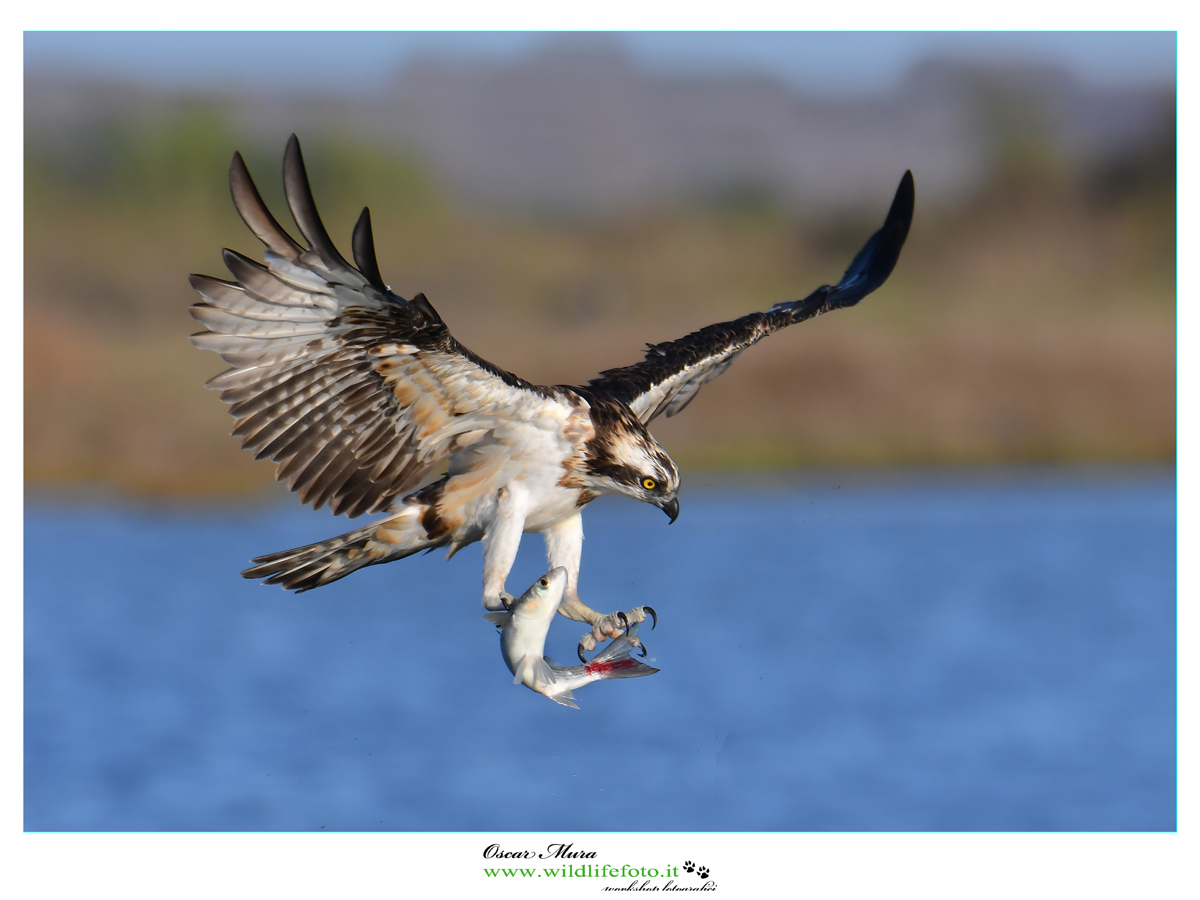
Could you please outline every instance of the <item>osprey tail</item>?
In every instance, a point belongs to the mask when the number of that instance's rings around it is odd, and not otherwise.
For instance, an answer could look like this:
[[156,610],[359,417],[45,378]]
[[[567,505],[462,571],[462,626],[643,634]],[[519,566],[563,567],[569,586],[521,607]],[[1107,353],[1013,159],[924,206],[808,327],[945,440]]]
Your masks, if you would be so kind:
[[249,579],[263,578],[266,584],[279,584],[286,589],[302,592],[331,583],[363,567],[404,558],[422,550],[435,548],[448,542],[448,536],[430,537],[422,522],[423,505],[410,505],[396,515],[321,542],[252,559],[256,565],[243,571],[242,576]]

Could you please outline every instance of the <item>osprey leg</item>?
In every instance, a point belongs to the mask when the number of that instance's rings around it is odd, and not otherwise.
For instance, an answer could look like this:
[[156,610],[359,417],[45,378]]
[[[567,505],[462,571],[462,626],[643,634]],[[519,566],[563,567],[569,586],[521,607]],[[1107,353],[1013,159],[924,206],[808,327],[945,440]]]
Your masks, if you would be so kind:
[[617,637],[625,633],[628,624],[641,622],[646,619],[645,607],[638,607],[625,612],[616,612],[604,615],[588,607],[578,596],[578,579],[583,539],[582,518],[579,512],[542,531],[547,547],[547,557],[550,568],[561,566],[567,570],[567,584],[559,610],[561,614],[573,620],[590,624],[593,629],[580,638],[580,652],[594,650],[598,642]]
[[529,502],[528,491],[518,482],[512,482],[499,489],[494,520],[484,538],[483,604],[486,609],[495,611],[507,609],[514,598],[505,591],[505,581],[513,565],[524,529],[525,520]]

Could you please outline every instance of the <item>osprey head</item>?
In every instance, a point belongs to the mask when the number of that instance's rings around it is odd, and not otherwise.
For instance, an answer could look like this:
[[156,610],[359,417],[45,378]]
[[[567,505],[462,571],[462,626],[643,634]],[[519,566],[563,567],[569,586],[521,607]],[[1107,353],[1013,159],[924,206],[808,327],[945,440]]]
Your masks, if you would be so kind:
[[674,521],[679,513],[677,495],[679,476],[676,465],[639,420],[626,408],[598,408],[593,404],[591,416],[596,435],[587,442],[583,470],[586,474],[589,488],[599,494],[621,494],[658,506]]

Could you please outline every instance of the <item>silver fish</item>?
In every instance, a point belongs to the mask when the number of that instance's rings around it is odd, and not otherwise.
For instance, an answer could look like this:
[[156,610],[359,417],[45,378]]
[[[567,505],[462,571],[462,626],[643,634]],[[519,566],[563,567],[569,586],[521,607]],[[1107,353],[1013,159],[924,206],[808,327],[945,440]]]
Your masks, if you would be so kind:
[[488,614],[483,617],[496,624],[501,636],[501,652],[508,667],[514,674],[514,684],[523,684],[536,692],[542,692],[542,686],[553,684],[554,677],[543,657],[544,645],[550,624],[558,610],[567,581],[566,568],[556,567],[534,582],[527,591],[511,603],[507,611]]
[[514,675],[514,684],[521,684],[565,706],[577,708],[571,690],[598,680],[642,676],[660,671],[632,658],[633,651],[639,648],[636,623],[629,626],[626,632],[590,661],[579,666],[562,667],[544,658],[544,645],[549,628],[561,602],[567,579],[566,569],[557,567],[541,577],[504,612],[491,613],[483,617],[496,624],[501,636],[501,651],[507,666]]

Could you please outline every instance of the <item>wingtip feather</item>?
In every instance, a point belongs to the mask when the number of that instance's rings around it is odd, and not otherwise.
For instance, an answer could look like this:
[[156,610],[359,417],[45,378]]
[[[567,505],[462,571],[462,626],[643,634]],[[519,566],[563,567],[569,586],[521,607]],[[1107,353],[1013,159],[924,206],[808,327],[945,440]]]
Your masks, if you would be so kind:
[[387,287],[379,271],[375,248],[369,208],[365,206],[352,232],[352,253],[359,271],[374,288],[386,293]]
[[297,136],[293,133],[288,140],[284,156],[284,185],[287,202],[297,226],[311,247],[328,267],[347,269],[352,268],[336,249],[319,215],[311,189]]
[[252,179],[240,151],[235,151],[230,164],[229,177],[231,195],[236,209],[247,227],[272,251],[286,258],[295,259],[304,249],[285,232],[267,208]]
[[885,222],[885,229],[888,225],[903,226],[904,237],[900,239],[901,245],[906,237],[913,217],[915,206],[915,184],[911,169],[906,171],[899,184],[891,207]]

